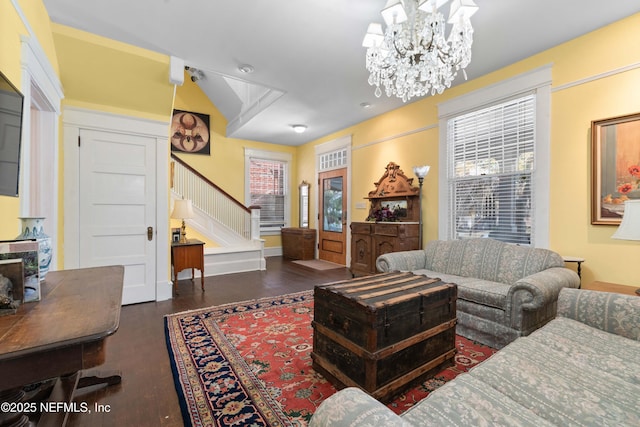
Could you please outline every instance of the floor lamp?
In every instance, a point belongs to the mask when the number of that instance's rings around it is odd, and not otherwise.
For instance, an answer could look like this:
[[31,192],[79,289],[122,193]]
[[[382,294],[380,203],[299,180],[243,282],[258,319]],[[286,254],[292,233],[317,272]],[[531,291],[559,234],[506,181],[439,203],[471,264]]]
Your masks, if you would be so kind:
[[[625,201],[624,212],[621,224],[611,238],[618,239],[640,241],[640,200],[629,200]],[[640,289],[636,289],[636,294],[640,295]]]
[[429,172],[430,166],[425,165],[423,166],[414,166],[413,169],[414,174],[417,176],[419,184],[419,249],[422,249],[423,243],[423,231],[422,208],[422,188],[424,179]]

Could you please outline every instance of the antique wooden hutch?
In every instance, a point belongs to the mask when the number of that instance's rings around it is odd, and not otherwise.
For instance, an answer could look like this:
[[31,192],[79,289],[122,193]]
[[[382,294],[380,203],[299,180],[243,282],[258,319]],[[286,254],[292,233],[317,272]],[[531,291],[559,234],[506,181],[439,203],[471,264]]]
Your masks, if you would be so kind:
[[385,172],[375,185],[375,189],[369,192],[367,199],[371,202],[367,220],[363,222],[351,222],[351,271],[354,276],[374,274],[377,272],[375,265],[376,258],[385,253],[416,249],[419,249],[419,220],[420,216],[419,195],[420,189],[412,185],[414,178],[408,178],[396,163],[390,162],[386,167]]

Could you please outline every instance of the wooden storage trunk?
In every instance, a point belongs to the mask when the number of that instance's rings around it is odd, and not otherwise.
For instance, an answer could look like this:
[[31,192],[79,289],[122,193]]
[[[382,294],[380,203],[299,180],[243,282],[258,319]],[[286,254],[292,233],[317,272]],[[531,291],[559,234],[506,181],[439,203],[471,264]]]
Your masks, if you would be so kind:
[[380,401],[388,400],[415,383],[428,377],[453,364],[455,352],[455,334],[457,285],[410,273],[391,272],[316,286],[314,292],[314,334],[312,358],[314,368],[339,388],[347,386],[358,386]]
[[316,229],[300,228],[282,228],[281,230],[283,254],[283,257],[296,260],[311,260],[315,258],[316,234]]

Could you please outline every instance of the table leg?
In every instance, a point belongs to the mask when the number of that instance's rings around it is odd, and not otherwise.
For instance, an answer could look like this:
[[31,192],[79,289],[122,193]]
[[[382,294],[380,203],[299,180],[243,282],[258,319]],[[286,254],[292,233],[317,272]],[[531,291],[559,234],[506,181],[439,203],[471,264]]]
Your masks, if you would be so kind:
[[178,286],[177,288],[178,282],[178,275],[177,271],[174,270],[174,275],[173,286],[175,294],[178,295]]
[[[14,426],[18,427],[27,426],[29,423],[28,415],[18,412],[1,411],[0,414],[0,426]],[[9,389],[11,390],[0,391],[0,402],[12,404],[17,404],[21,402],[25,395],[24,391],[20,388]]]

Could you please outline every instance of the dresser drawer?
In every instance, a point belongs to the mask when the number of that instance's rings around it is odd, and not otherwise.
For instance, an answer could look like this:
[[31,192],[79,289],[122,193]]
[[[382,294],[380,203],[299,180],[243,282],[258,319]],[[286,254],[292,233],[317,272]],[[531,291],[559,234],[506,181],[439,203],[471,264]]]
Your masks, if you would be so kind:
[[393,236],[398,236],[399,229],[400,225],[399,223],[375,223],[374,228],[374,235]]
[[370,223],[354,222],[351,225],[351,227],[352,233],[357,234],[370,234],[371,232],[371,226],[374,224]]

